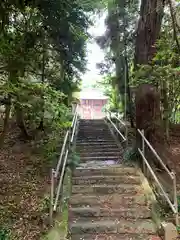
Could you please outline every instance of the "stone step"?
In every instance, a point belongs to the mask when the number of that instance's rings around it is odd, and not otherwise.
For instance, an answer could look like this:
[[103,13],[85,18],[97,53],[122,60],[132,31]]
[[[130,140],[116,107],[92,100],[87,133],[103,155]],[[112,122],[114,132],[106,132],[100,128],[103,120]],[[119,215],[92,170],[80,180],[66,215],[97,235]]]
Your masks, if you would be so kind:
[[106,156],[108,155],[98,156],[85,156],[87,157],[83,156],[80,156],[81,163],[82,162],[97,161],[107,161],[109,160],[116,161],[120,160],[120,155],[119,157],[116,153],[116,155],[111,155],[113,156],[110,155]]
[[92,145],[95,144],[93,145],[99,144],[104,145],[104,144],[108,145],[115,144],[115,141],[113,139],[105,140],[104,140],[99,139],[101,140],[96,139],[87,141],[89,140],[78,140],[77,138],[76,145],[90,145],[88,144]]
[[90,137],[90,136],[85,137],[87,136],[83,137],[77,137],[77,139],[76,143],[81,143],[79,144],[88,143],[95,143],[95,142],[103,144],[102,143],[106,144],[109,143],[111,144],[116,142],[114,140],[112,137],[107,137],[101,136],[103,137],[96,135],[98,136],[94,136]]
[[97,129],[98,130],[94,129],[93,131],[88,129],[89,130],[84,129],[86,130],[82,130],[78,132],[77,136],[80,137],[95,137],[95,136],[99,137],[97,136],[102,137],[107,137],[112,138],[112,135],[110,131],[100,131]]
[[98,184],[96,185],[92,185],[87,187],[87,185],[76,185],[72,186],[72,194],[84,193],[85,194],[97,194],[101,195],[108,194],[116,193],[121,194],[137,194],[137,193],[142,191],[142,187],[138,185],[122,184],[117,185],[113,184],[114,185],[108,185]]
[[109,149],[98,147],[100,148],[91,147],[93,148],[76,148],[76,151],[80,154],[87,153],[94,154],[98,153],[96,154],[102,154],[100,153],[106,152],[107,154],[116,152],[117,153],[121,152],[120,153],[124,150],[122,149],[121,149],[116,146],[113,148],[107,148]]
[[94,152],[90,151],[89,152],[85,151],[83,152],[81,152],[79,153],[80,157],[92,157],[107,156],[115,156],[120,157],[120,152],[118,151],[100,151],[102,152],[98,151]]
[[154,224],[151,220],[137,219],[131,220],[133,219],[127,220],[121,219],[120,221],[112,220],[91,221],[78,220],[74,223],[70,223],[69,226],[70,233],[75,234],[82,234],[86,233],[90,234],[101,233],[108,233],[129,234],[127,233],[136,234],[150,234],[152,235],[156,233],[156,229]]
[[90,207],[97,206],[101,207],[108,206],[118,208],[123,207],[127,207],[127,208],[132,206],[143,206],[147,205],[147,201],[145,196],[142,192],[142,194],[138,193],[133,195],[134,196],[123,194],[117,194],[117,193],[109,195],[87,195],[86,193],[86,195],[82,193],[83,194],[76,194],[72,195],[69,202],[71,206],[75,207],[90,206]]
[[78,132],[78,135],[87,136],[85,135],[90,135],[90,136],[95,134],[96,136],[96,133],[104,135],[104,134],[110,136],[111,136],[111,134],[108,128],[100,129],[95,127],[91,128],[87,127],[87,129],[85,126],[84,128],[80,128]]
[[87,147],[93,147],[95,146],[102,147],[106,148],[110,146],[117,146],[116,142],[112,140],[112,141],[98,141],[94,140],[95,141],[89,141],[85,140],[87,141],[81,140],[83,141],[76,141],[76,147],[82,147],[80,148]]
[[80,235],[76,234],[71,237],[71,240],[162,240],[159,236],[146,234],[133,234],[130,233],[126,234],[86,234]]
[[80,138],[78,137],[76,141],[76,144],[87,143],[91,143],[93,144],[95,142],[100,143],[98,142],[102,142],[106,144],[109,142],[110,144],[114,143],[115,145],[115,141],[111,138],[107,137],[108,138],[96,136],[91,138],[82,137]]
[[88,122],[90,123],[86,122],[80,122],[79,125],[81,127],[87,126],[88,127],[92,127],[93,126],[98,127],[99,125],[100,128],[107,127],[106,123],[104,121],[100,121],[98,122]]
[[88,138],[86,139],[92,139],[90,138],[95,139],[93,138],[97,139],[95,138],[104,139],[112,139],[112,135],[109,133],[103,134],[99,132],[89,133],[83,132],[85,133],[79,134],[78,132],[77,139],[79,139],[84,138],[82,139],[86,138],[84,139]]
[[107,134],[111,136],[111,133],[107,127],[105,128],[91,127],[93,128],[88,127],[84,127],[82,128],[83,127],[79,128],[78,133],[78,135],[82,135],[81,134],[84,136],[85,134],[92,135],[97,133],[98,132],[100,134]]
[[82,145],[78,146],[77,144],[76,149],[79,151],[93,150],[104,151],[104,150],[108,151],[106,150],[110,151],[110,150],[114,151],[114,149],[119,149],[117,145],[114,143],[115,144],[111,144],[107,145],[108,144],[103,145],[95,144],[97,145],[92,144],[94,145],[87,145],[89,144],[85,145]]
[[95,127],[91,128],[87,127],[89,128],[79,128],[78,133],[78,135],[87,136],[85,135],[91,136],[95,135],[93,134],[97,135],[97,133],[100,134],[107,136],[112,136],[111,133],[108,128],[100,129]]
[[79,129],[81,132],[82,129],[85,130],[83,129],[87,130],[91,129],[94,130],[95,129],[99,131],[104,131],[102,130],[107,131],[109,130],[109,128],[108,130],[107,125],[103,124],[91,124],[93,125],[87,124],[79,124]]
[[82,124],[92,124],[90,125],[95,124],[99,124],[97,123],[101,124],[105,124],[104,125],[106,124],[104,120],[105,119],[81,119],[80,122]]
[[91,135],[92,133],[96,133],[96,132],[104,134],[104,133],[110,135],[111,135],[111,134],[108,128],[107,127],[107,126],[103,128],[95,127],[96,126],[92,127],[83,127],[81,126],[78,131],[78,134],[80,134],[84,135],[84,133],[87,133]]
[[139,176],[139,173],[137,169],[130,167],[122,167],[122,165],[121,164],[110,166],[102,166],[94,168],[95,167],[89,167],[85,164],[84,163],[84,167],[78,167],[74,170],[73,175],[74,176],[87,176],[100,175],[107,176],[118,175],[135,176]]
[[73,222],[79,219],[82,220],[84,219],[84,221],[102,220],[112,219],[113,220],[124,218],[125,219],[146,219],[151,218],[151,211],[148,207],[142,206],[144,207],[140,207],[134,208],[136,207],[124,208],[125,207],[117,208],[111,208],[107,206],[103,207],[82,207],[70,208],[70,218]]
[[110,132],[108,127],[106,126],[95,126],[97,125],[91,126],[87,126],[83,125],[85,126],[79,126],[78,133],[80,132],[81,133],[86,132],[91,134],[93,131],[93,133],[96,132],[100,132],[104,133],[102,132],[108,133]]
[[111,136],[100,136],[98,133],[97,135],[91,136],[78,136],[77,138],[77,142],[83,141],[86,142],[90,142],[99,141],[97,142],[102,141],[111,141],[113,140]]
[[[78,167],[77,168],[79,169],[84,168],[82,169],[86,168],[89,169],[94,168],[95,165],[98,168],[96,169],[103,168],[110,166],[110,167],[113,166],[119,166],[119,160],[118,162],[115,160],[109,160],[103,161],[97,160],[99,161],[95,161],[91,160],[93,161],[87,161],[79,163]],[[100,175],[102,175],[101,173]]]
[[94,176],[87,176],[73,177],[72,182],[74,185],[81,184],[88,184],[86,185],[93,184],[105,184],[110,183],[108,184],[118,183],[135,184],[141,184],[141,181],[139,177],[137,176],[125,176],[127,175],[121,176],[109,176],[98,175]]

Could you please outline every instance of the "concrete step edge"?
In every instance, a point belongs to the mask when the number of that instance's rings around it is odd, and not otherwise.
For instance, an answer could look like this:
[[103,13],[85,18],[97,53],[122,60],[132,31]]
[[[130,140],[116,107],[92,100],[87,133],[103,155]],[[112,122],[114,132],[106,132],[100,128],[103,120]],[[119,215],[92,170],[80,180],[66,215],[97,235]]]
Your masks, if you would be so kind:
[[75,233],[119,233],[124,234],[129,233],[134,234],[154,234],[156,233],[156,229],[154,224],[151,220],[137,219],[133,219],[126,220],[122,219],[117,221],[109,220],[93,221],[89,221],[83,222],[85,221],[77,220],[76,222],[72,223],[69,224],[70,230],[70,232]]
[[127,233],[129,234],[114,234],[110,233],[112,234],[90,234],[78,235],[76,234],[71,237],[71,240],[162,240],[159,236],[155,235],[143,234]]
[[145,206],[134,207],[124,208],[111,208],[111,206],[107,207],[70,207],[69,212],[69,216],[71,220],[71,221],[76,220],[79,218],[81,220],[87,221],[94,220],[115,220],[119,219],[119,221],[123,218],[127,220],[134,219],[150,219],[151,217],[151,209]]

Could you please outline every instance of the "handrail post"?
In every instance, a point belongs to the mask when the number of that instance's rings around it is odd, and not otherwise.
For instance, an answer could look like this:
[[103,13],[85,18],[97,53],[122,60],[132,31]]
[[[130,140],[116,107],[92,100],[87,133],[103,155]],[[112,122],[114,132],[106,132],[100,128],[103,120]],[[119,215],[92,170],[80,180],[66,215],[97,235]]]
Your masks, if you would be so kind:
[[126,124],[125,127],[125,133],[126,143],[126,147],[128,147],[128,128]]
[[[145,158],[145,142],[143,137],[140,138],[142,138],[142,152]],[[146,169],[145,164],[143,159],[143,173],[146,174]],[[144,136],[144,129],[141,130],[143,136]]]
[[[138,128],[137,132],[138,131],[142,139],[142,151],[141,148],[138,148],[138,150],[140,154],[143,159],[143,172],[147,171],[147,175],[152,175],[154,179],[159,186],[165,198],[172,210],[174,215],[175,219],[176,226],[179,226],[179,215],[178,206],[177,193],[177,189],[176,174],[174,171],[170,171],[164,163],[150,143],[148,141],[144,135],[144,130],[139,130]],[[156,157],[158,161],[159,161],[166,171],[170,177],[173,182],[173,200],[169,197],[168,192],[167,194],[163,188],[163,187],[158,178],[154,172],[148,161],[145,156],[145,143],[149,147],[152,152]],[[146,176],[147,178],[150,176]],[[145,163],[145,168],[144,166]]]
[[62,184],[63,182],[64,174],[66,166],[68,154],[69,150],[67,149],[65,154],[64,161],[62,168],[62,170],[58,185],[55,199],[54,203],[53,210],[56,211],[59,198]]
[[160,163],[166,171],[171,178],[172,180],[172,174],[164,163],[160,157],[157,153],[155,149],[154,149],[150,143],[146,138],[146,137],[142,135],[142,131],[138,129],[139,134],[143,137],[146,144],[150,149],[151,151],[155,156]]
[[[61,152],[58,163],[57,164],[56,169],[53,168],[51,171],[51,176],[50,195],[50,201],[49,218],[50,224],[52,227],[53,223],[53,212],[57,210],[58,201],[60,196],[60,193],[61,191],[64,178],[65,171],[68,158],[68,154],[72,151],[73,141],[74,143],[74,138],[76,134],[77,130],[78,116],[79,118],[78,111],[78,106],[76,106],[76,110],[75,110],[72,122],[70,127],[69,130],[67,130],[61,150]],[[60,174],[60,178],[58,178],[58,173]],[[57,181],[55,180],[59,180],[58,184]],[[62,169],[60,168],[61,166],[62,164]],[[57,190],[56,188],[57,186]]]
[[53,212],[54,198],[54,181],[55,171],[53,168],[51,171],[51,186],[50,201],[50,226],[54,225],[53,224]]
[[117,121],[118,117],[118,112],[115,113],[116,119],[116,125],[118,128],[119,130],[118,119]]
[[56,179],[58,176],[59,170],[61,165],[64,153],[68,139],[69,133],[69,131],[67,131],[65,136],[64,139],[63,145],[61,149],[61,152],[59,160],[56,168],[55,175]]
[[176,225],[177,227],[179,224],[179,218],[178,209],[177,194],[176,179],[176,175],[174,171],[172,171],[173,179],[173,191],[174,195],[173,193],[174,197],[174,200],[173,198],[174,202],[174,206],[177,212],[176,213],[175,219]]
[[[115,112],[115,124],[118,130],[119,130],[119,126],[117,118],[118,118],[118,114],[119,113]],[[116,135],[118,135],[116,131],[115,134]]]

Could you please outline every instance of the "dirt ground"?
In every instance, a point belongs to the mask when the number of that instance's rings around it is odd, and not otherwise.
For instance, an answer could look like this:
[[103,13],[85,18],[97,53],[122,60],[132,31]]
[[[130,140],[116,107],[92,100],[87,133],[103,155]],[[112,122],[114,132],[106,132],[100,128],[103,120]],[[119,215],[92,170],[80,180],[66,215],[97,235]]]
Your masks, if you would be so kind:
[[15,128],[7,135],[4,146],[0,150],[0,184],[1,188],[0,195],[0,232],[5,227],[12,229],[13,239],[24,240],[35,240],[40,238],[40,233],[46,231],[48,226],[48,213],[49,213],[47,201],[45,195],[49,190],[50,178],[49,180],[50,168],[48,161],[42,158],[42,154],[39,153],[36,148],[36,144],[26,143],[19,139],[19,131]]

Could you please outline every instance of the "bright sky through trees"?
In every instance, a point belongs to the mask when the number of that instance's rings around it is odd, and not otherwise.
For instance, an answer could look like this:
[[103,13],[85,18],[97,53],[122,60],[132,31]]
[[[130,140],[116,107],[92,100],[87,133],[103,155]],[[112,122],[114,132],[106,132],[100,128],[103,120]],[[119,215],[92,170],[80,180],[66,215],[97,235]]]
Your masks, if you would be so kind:
[[[86,73],[83,77],[83,86],[88,86],[95,83],[96,81],[97,80],[101,78],[100,74],[99,76],[99,71],[96,67],[96,64],[102,61],[104,57],[103,49],[102,51],[99,46],[96,43],[94,39],[93,39],[88,42],[88,60],[87,69],[88,69]],[[101,16],[97,16],[96,23],[95,21],[94,26],[89,29],[89,33],[94,37],[102,35],[105,31],[105,26],[104,21],[106,13]]]

